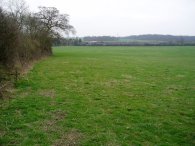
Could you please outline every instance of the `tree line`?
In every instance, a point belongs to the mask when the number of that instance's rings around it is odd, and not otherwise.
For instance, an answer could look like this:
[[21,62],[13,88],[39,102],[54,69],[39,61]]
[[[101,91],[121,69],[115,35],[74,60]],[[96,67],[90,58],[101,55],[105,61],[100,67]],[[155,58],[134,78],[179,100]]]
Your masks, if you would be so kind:
[[82,44],[82,39],[77,37],[75,38],[58,38],[54,39],[53,44],[53,46],[81,46]]
[[21,68],[33,60],[38,59],[44,56],[52,55],[52,44],[55,39],[59,39],[65,33],[75,33],[74,27],[69,24],[69,16],[66,14],[60,14],[58,9],[53,7],[39,7],[39,11],[36,13],[30,12],[27,7],[23,0],[18,0],[16,1],[11,1],[6,7],[0,6],[0,65],[9,69],[17,68]]
[[155,45],[164,46],[186,45],[195,45],[195,36],[182,36],[164,35],[154,35],[151,34],[147,35],[135,35],[123,37],[102,36],[92,36],[84,37],[83,40],[83,45],[108,45],[115,46],[113,45],[122,46],[143,46],[147,45],[145,46],[151,45],[151,46]]
[[6,88],[10,86],[13,82],[10,80],[15,79],[16,82],[19,74],[24,69],[33,61],[43,58],[43,57],[52,55],[52,47],[54,40],[60,39],[64,34],[75,33],[74,27],[69,24],[69,16],[66,14],[61,14],[57,8],[53,7],[39,7],[39,11],[35,13],[28,10],[26,3],[22,0],[10,0],[6,5],[2,5],[2,1],[0,1],[0,97],[5,97]]

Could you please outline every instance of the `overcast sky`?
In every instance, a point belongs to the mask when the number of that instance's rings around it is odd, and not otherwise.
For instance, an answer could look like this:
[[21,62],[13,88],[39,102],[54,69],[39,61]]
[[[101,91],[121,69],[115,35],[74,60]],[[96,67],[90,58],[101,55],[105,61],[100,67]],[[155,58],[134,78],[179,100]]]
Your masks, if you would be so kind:
[[184,35],[195,35],[195,0],[26,0],[31,10],[36,11],[38,6],[53,6],[59,9],[61,13],[66,13],[70,15],[70,23],[75,27],[77,32],[77,36],[107,35],[116,36],[122,36],[142,34],[161,34]]

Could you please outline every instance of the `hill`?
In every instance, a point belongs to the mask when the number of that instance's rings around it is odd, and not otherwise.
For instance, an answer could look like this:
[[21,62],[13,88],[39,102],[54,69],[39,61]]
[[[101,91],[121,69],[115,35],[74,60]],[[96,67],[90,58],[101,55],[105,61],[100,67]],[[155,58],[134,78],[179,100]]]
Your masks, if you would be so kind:
[[165,35],[152,34],[149,34],[145,35],[134,35],[122,37],[104,36],[91,36],[83,37],[83,42],[89,45],[127,45],[195,45],[195,36],[183,36]]

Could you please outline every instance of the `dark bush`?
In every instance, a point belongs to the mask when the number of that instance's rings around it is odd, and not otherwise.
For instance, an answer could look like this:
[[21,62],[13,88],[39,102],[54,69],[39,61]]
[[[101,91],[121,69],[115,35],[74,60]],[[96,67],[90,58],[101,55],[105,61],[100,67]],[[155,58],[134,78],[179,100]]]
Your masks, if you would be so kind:
[[0,8],[0,61],[1,65],[3,65],[9,67],[13,67],[13,66],[18,58],[18,53],[19,35],[19,31],[16,24],[14,19],[7,14],[8,13],[3,12],[2,8]]

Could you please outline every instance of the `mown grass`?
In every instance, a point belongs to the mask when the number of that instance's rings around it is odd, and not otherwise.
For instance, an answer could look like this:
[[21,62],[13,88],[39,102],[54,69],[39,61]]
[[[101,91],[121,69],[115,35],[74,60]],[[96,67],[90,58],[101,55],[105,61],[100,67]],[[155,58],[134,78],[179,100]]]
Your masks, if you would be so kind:
[[112,146],[119,145],[176,145],[188,146],[195,145],[195,75],[195,47],[59,47],[54,49],[54,56],[37,63],[27,76],[23,78],[18,82],[14,97],[10,99],[0,101],[1,110],[0,111],[0,145],[86,145],[91,146],[108,145]]

